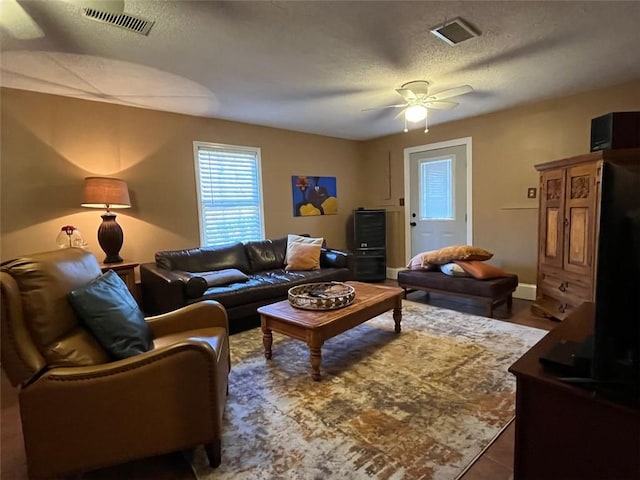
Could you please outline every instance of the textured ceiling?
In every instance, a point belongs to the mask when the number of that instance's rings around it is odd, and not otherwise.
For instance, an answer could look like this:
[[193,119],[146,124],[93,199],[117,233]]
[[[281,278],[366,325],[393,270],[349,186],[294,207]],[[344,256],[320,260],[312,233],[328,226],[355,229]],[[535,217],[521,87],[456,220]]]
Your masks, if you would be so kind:
[[[22,8],[22,14],[1,19],[1,86],[237,121],[351,139],[367,139],[402,131],[403,124],[396,109],[361,111],[367,108],[403,103],[395,89],[409,81],[423,79],[431,82],[431,93],[469,83],[475,91],[451,100],[461,103],[453,111],[430,110],[430,125],[482,114],[542,99],[559,97],[640,78],[640,1],[601,1],[469,1],[465,2],[397,1],[219,2],[207,1],[125,0],[125,13],[156,21],[147,37],[81,17],[80,8],[97,0],[1,0]],[[430,33],[430,29],[454,17],[461,17],[481,32],[481,36],[451,47]]]

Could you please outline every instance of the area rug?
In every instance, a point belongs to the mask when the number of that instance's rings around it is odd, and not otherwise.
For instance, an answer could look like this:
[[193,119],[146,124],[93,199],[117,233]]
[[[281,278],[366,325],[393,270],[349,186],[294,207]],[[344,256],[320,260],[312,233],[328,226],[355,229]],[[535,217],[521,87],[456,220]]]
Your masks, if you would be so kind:
[[379,480],[412,479],[456,479],[513,418],[515,409],[515,379],[506,369],[547,332],[496,320],[452,311],[404,300],[401,334],[395,334],[391,311],[325,342],[322,351],[321,382],[311,380],[308,349],[303,342],[287,338],[274,332],[273,359],[264,360],[261,329],[254,329],[231,336],[232,367],[225,417],[221,466],[214,470],[209,467],[202,446],[191,453],[190,460],[198,480],[255,479],[373,479]]

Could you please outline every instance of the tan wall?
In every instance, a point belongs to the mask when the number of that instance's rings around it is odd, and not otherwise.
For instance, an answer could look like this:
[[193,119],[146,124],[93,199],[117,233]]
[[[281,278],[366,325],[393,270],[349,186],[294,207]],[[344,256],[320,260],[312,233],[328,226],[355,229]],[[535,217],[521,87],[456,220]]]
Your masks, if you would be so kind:
[[[100,222],[100,211],[79,207],[83,176],[110,175],[127,179],[131,191],[133,209],[116,211],[126,236],[122,256],[139,261],[152,261],[155,250],[195,247],[199,241],[192,142],[196,140],[261,147],[267,239],[295,231],[326,236],[329,245],[339,248],[347,246],[347,231],[352,210],[360,206],[388,209],[388,266],[403,267],[406,259],[404,209],[398,203],[404,196],[403,148],[472,136],[473,142],[473,243],[496,252],[492,263],[519,274],[521,283],[535,283],[537,239],[537,200],[526,199],[526,187],[539,186],[535,164],[589,151],[590,118],[612,111],[640,110],[640,81],[627,84],[430,127],[427,136],[420,129],[364,142],[357,142],[225,121],[99,103],[2,88],[2,122],[0,232],[0,258],[5,260],[18,255],[55,248],[55,238],[62,225],[72,224],[79,228],[98,257],[103,258],[95,236]],[[303,174],[337,177],[339,214],[319,217],[292,217],[290,176]],[[362,182],[361,170],[367,171],[367,183]]]
[[[366,207],[383,207],[392,212],[394,220],[399,226],[389,238],[389,266],[402,267],[406,262],[404,208],[399,206],[399,201],[404,195],[404,161],[403,152],[405,148],[472,136],[473,188],[473,243],[493,251],[495,255],[491,262],[519,275],[522,283],[536,283],[538,200],[527,199],[527,187],[538,187],[539,181],[534,165],[545,162],[588,152],[590,147],[590,122],[592,118],[614,111],[640,110],[640,80],[627,84],[525,106],[431,127],[427,135],[419,129],[373,140],[364,144],[364,160],[371,175],[371,188],[366,191]],[[391,158],[390,175],[387,167],[389,154]]]
[[[357,142],[220,120],[133,108],[11,89],[2,89],[1,205],[0,210],[1,233],[0,258],[6,260],[16,256],[56,248],[55,239],[62,225],[73,224],[83,233],[91,251],[101,259],[105,257],[97,243],[96,233],[101,221],[101,211],[80,207],[83,178],[94,174],[125,178],[130,190],[133,207],[127,210],[115,210],[126,237],[121,253],[126,258],[141,262],[153,261],[155,251],[199,246],[199,236],[193,152],[193,140],[261,147],[266,237],[271,238],[302,232],[325,237],[330,247],[345,248],[347,223],[350,213],[362,202],[358,185],[361,145]],[[337,176],[338,214],[312,217],[292,217],[291,175]]]

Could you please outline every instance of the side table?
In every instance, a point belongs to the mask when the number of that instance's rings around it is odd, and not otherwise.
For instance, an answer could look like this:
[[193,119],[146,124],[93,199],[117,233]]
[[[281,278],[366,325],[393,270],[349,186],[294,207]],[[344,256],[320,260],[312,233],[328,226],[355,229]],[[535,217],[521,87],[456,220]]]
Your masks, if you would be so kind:
[[104,264],[106,263],[100,263],[100,267],[103,273],[109,270],[115,271],[122,279],[127,286],[133,297],[138,301],[137,289],[135,279],[135,269],[140,263],[126,260],[122,261],[124,262]]

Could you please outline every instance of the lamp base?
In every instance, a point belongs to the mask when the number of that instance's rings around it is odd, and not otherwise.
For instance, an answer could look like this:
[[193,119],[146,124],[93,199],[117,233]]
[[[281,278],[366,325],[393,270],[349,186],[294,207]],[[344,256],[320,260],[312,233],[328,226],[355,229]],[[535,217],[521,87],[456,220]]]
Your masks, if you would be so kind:
[[108,212],[101,216],[103,221],[98,230],[98,241],[102,249],[106,253],[106,257],[103,262],[104,264],[124,262],[119,253],[123,243],[123,232],[120,226],[116,221],[116,215],[112,213]]
[[124,261],[122,257],[118,255],[113,256],[109,255],[107,256],[106,256],[102,263],[106,264],[119,263],[123,262]]

